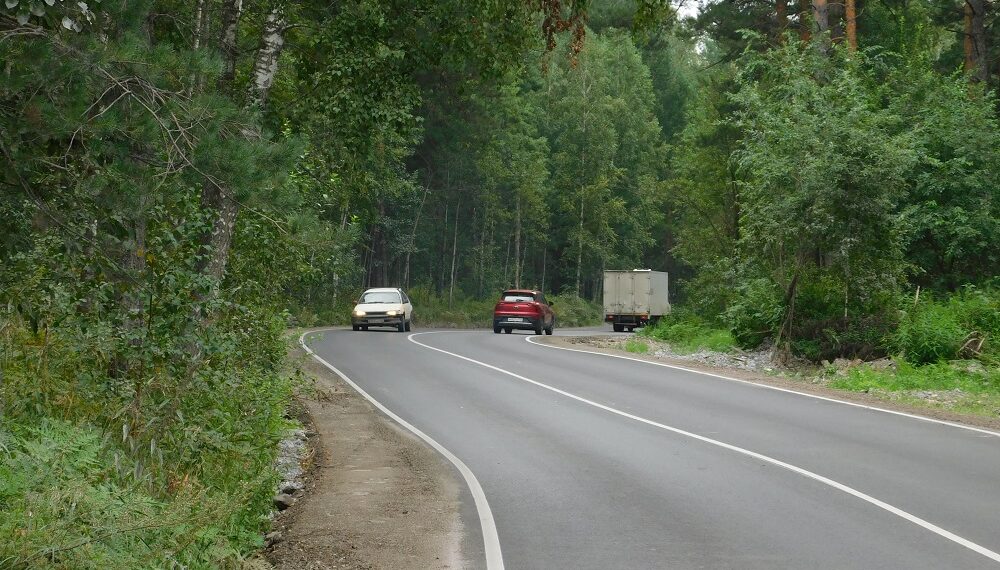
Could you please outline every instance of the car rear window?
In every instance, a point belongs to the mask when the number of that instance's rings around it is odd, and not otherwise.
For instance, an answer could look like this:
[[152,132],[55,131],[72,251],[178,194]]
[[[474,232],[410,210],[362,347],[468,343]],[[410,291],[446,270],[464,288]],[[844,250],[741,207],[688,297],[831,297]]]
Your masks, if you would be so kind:
[[529,293],[517,292],[504,292],[502,295],[502,301],[509,302],[529,302],[534,300],[533,295]]
[[401,303],[399,292],[365,292],[359,302],[362,303]]

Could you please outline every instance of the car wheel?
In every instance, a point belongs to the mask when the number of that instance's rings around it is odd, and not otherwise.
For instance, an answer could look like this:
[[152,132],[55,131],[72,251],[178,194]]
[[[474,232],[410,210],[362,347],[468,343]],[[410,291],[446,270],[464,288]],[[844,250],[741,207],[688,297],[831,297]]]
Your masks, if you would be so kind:
[[410,330],[411,332],[412,325],[411,321],[406,321],[405,326],[405,331],[409,332]]
[[535,325],[534,332],[537,335],[542,335],[543,333],[543,328],[544,324],[542,320],[538,320],[540,321]]
[[400,332],[405,332],[406,328],[405,318],[397,326],[397,331]]
[[505,334],[511,334],[512,332],[512,328],[510,327],[506,327],[503,329]]
[[547,329],[545,329],[545,334],[548,335],[552,335],[553,333],[554,328],[555,324],[555,318],[553,317],[552,321]]
[[494,326],[493,329],[494,334],[500,334],[501,332],[501,328],[496,326]]
[[361,328],[362,331],[368,331],[368,328],[370,328],[366,325],[362,325]]

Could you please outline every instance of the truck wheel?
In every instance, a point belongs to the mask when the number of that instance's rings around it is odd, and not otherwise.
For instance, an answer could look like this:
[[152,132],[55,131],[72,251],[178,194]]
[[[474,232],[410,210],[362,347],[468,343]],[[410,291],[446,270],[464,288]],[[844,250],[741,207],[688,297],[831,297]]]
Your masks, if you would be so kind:
[[613,324],[613,328],[614,332],[623,332],[624,330],[624,325],[618,324]]
[[361,325],[361,330],[364,331],[368,331],[368,326],[366,325]]
[[629,326],[631,327],[627,327],[628,332],[634,332],[634,328],[636,327]]
[[352,325],[352,330],[354,331],[358,331],[360,330],[360,326],[358,325]]

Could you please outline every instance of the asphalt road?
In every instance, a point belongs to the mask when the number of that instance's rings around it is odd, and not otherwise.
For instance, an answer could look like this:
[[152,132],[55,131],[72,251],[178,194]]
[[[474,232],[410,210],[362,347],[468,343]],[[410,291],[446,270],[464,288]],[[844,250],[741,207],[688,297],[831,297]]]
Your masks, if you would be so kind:
[[[441,444],[468,466],[486,494],[506,569],[733,568],[880,568],[925,569],[1000,568],[1000,437],[733,381],[600,355],[573,352],[527,343],[527,334],[495,335],[490,331],[447,331],[410,334],[337,330],[306,338],[310,347],[395,414]],[[469,531],[468,551],[482,559],[483,539],[473,495],[464,496],[463,518]]]

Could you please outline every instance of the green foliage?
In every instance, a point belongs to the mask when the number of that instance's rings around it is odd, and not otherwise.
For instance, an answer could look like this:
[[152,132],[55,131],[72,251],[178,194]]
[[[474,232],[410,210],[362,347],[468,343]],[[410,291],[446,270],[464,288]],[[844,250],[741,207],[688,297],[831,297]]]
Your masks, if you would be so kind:
[[629,338],[625,344],[625,351],[632,353],[643,354],[648,353],[649,349],[649,345],[645,342],[634,338]]
[[735,340],[742,348],[756,348],[775,332],[783,313],[781,292],[771,280],[760,278],[745,280],[737,290],[736,298],[724,313],[724,320],[729,326]]
[[709,350],[723,352],[729,351],[737,345],[733,336],[729,331],[719,327],[692,313],[681,309],[675,309],[671,314],[664,316],[655,324],[642,329],[641,334],[645,336],[670,343],[673,348],[681,352],[694,352],[700,350]]

